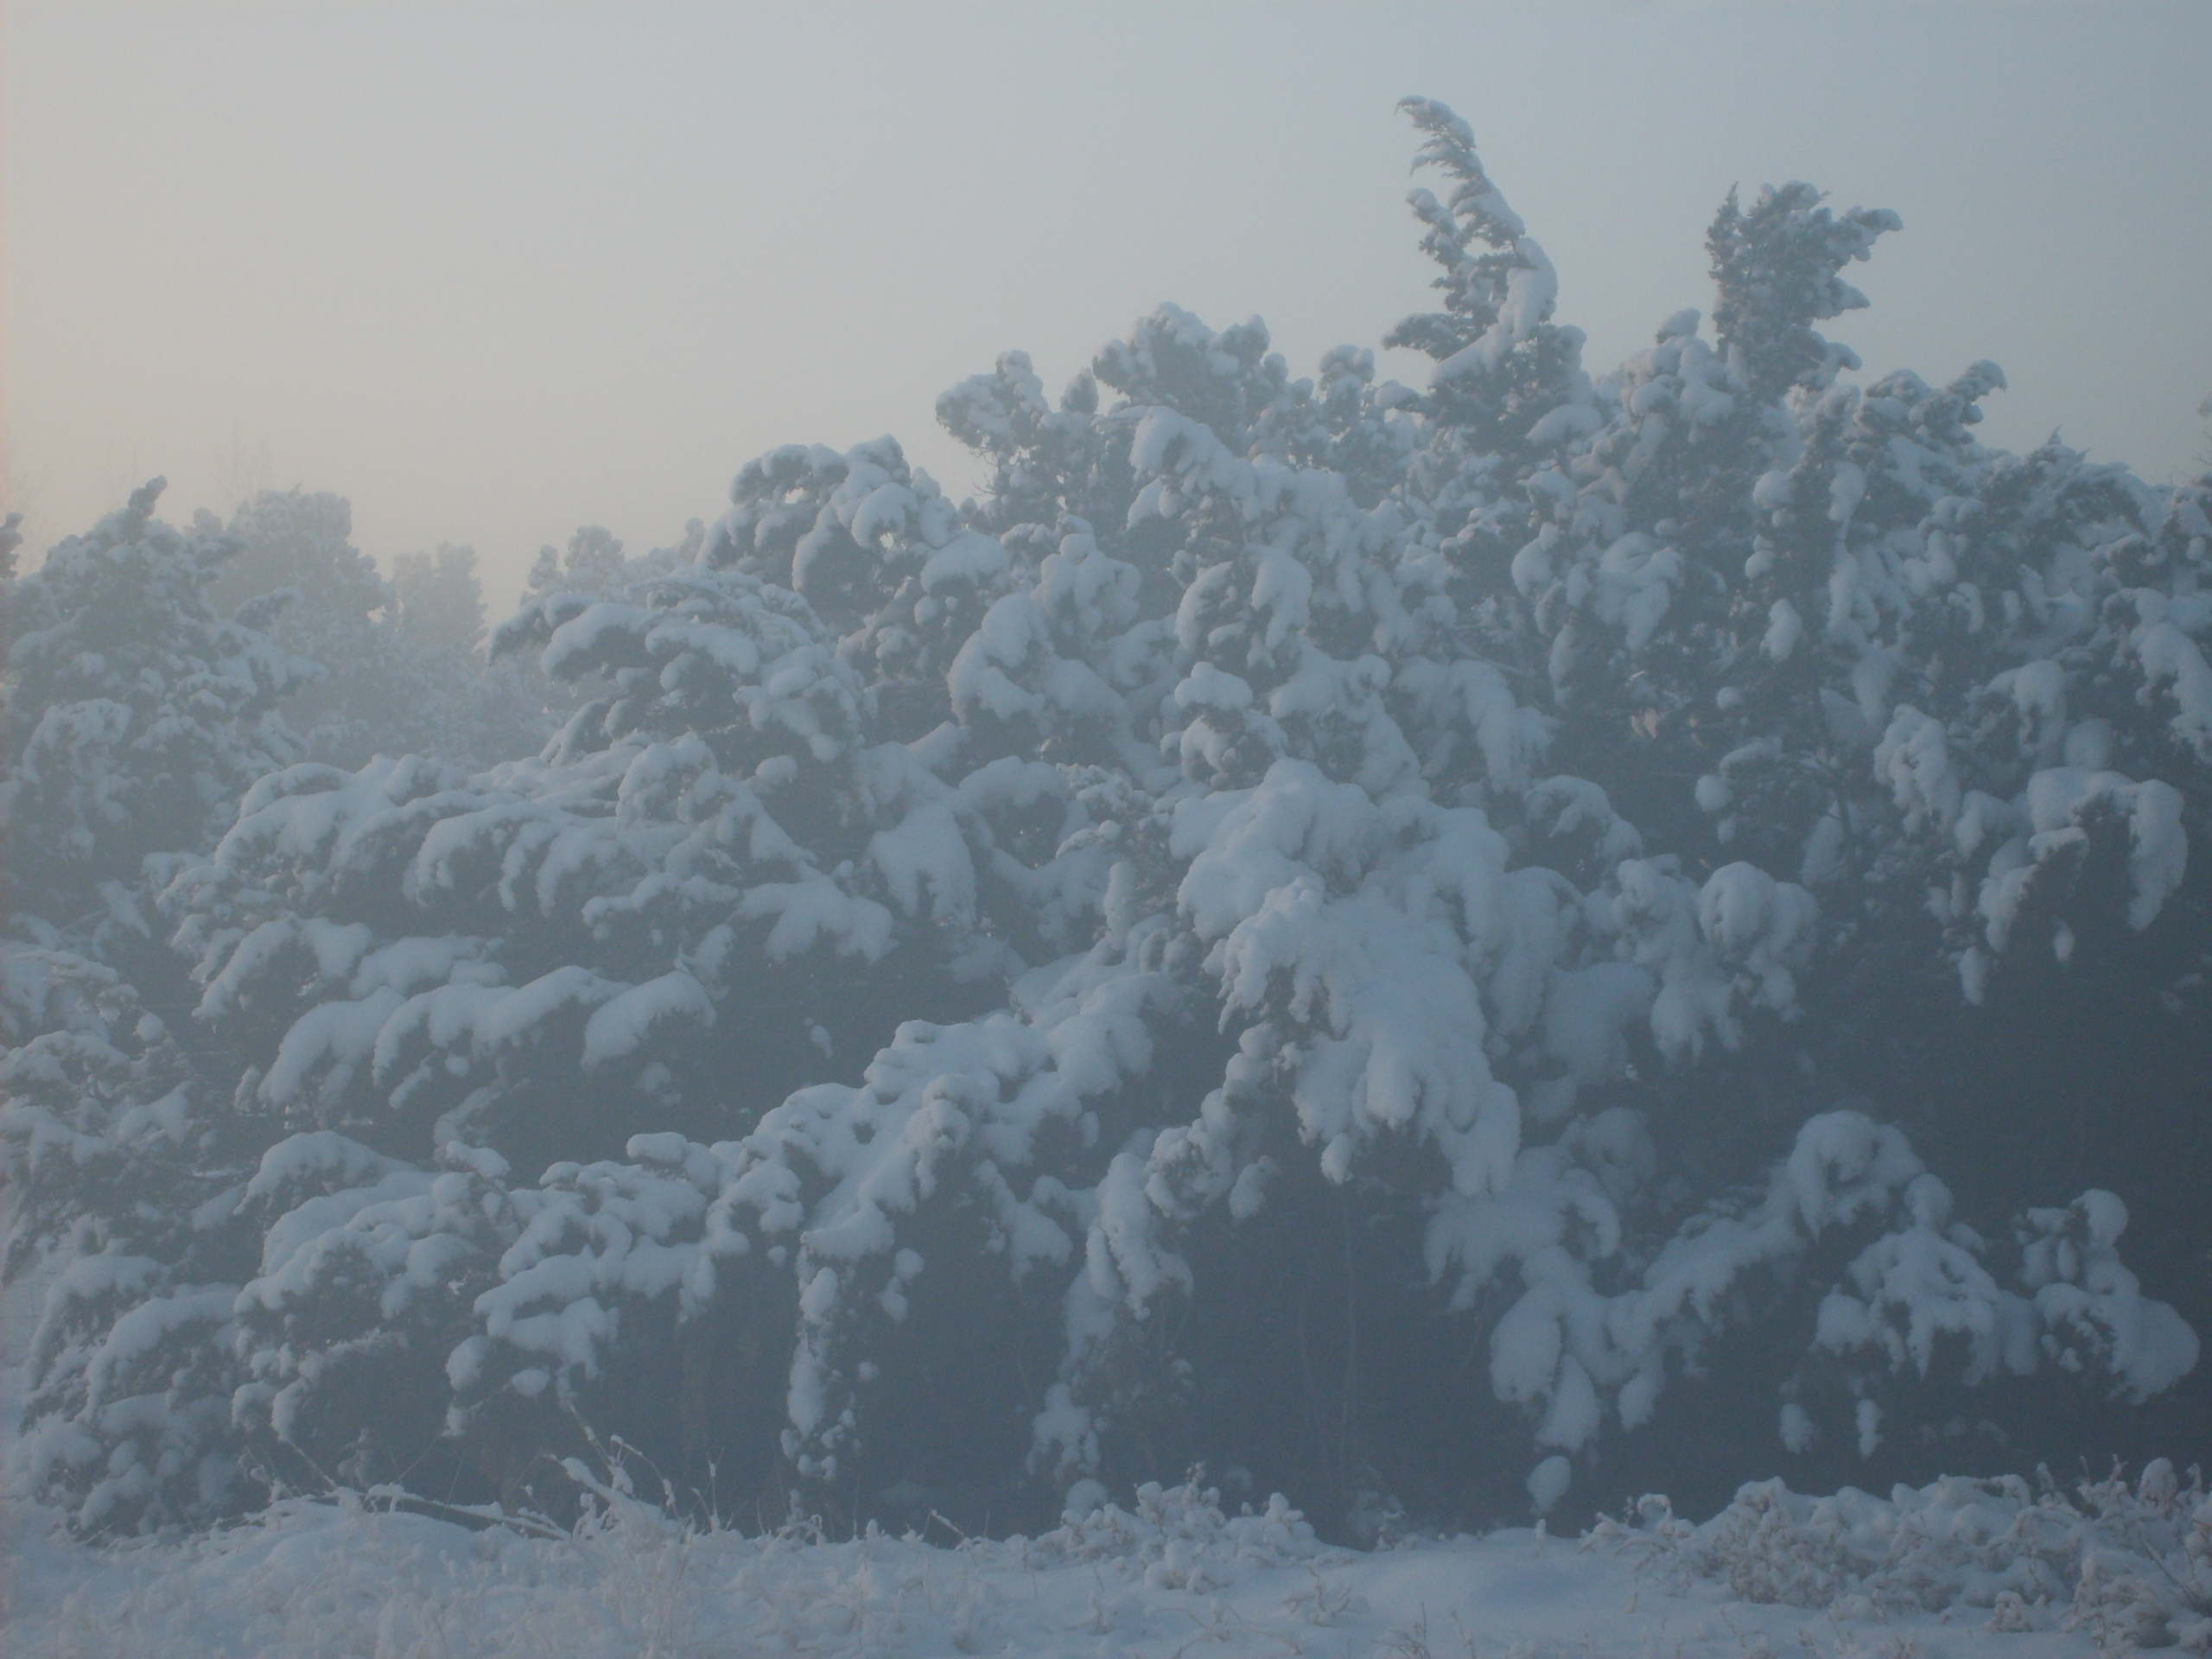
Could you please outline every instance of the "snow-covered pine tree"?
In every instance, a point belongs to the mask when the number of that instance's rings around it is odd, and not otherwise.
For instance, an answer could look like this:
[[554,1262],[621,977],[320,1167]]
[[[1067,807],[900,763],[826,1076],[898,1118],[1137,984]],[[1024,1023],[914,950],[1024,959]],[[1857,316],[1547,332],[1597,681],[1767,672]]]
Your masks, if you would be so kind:
[[5,779],[0,785],[9,925],[0,942],[0,1175],[9,1189],[8,1278],[43,1265],[48,1283],[27,1363],[30,1427],[16,1447],[13,1477],[88,1529],[126,1529],[224,1514],[250,1498],[228,1454],[228,1333],[239,1240],[206,1223],[206,1205],[236,1178],[235,1151],[206,1066],[178,1044],[162,1017],[185,988],[173,959],[157,947],[148,885],[169,861],[204,855],[250,781],[297,753],[276,704],[313,672],[251,625],[220,617],[209,595],[237,541],[206,530],[182,533],[152,518],[162,482],[155,480],[88,534],[63,541],[29,574],[6,573]]
[[[1812,1065],[1818,1090],[1872,1093],[1967,1173],[1979,1204],[2071,1179],[2056,1146],[2082,1165],[2088,1101],[2144,1048],[2176,1059],[2154,1079],[2141,1064],[2129,1128],[2090,1168],[2145,1179],[2125,1147],[2162,1143],[2185,1166],[2190,1131],[2164,1104],[2202,1051],[2184,1014],[2206,937],[2180,833],[2202,761],[2174,747],[2181,698],[2126,658],[2126,627],[2099,625],[2116,582],[2100,568],[2146,537],[2153,497],[2123,473],[2054,454],[2019,462],[1981,450],[1969,431],[2002,373],[1979,363],[1940,391],[1903,372],[1860,391],[1833,385],[1857,360],[1812,326],[1864,302],[1839,276],[1897,221],[1880,212],[1832,215],[1808,187],[1792,185],[1724,207],[1712,231],[1720,351],[1699,344],[1694,312],[1670,317],[1654,346],[1599,386],[1609,418],[1568,466],[1583,554],[1563,560],[1573,537],[1539,535],[1512,563],[1517,587],[1542,588],[1531,617],[1550,644],[1554,759],[1601,785],[1644,835],[1694,870],[1745,857],[1820,895],[1802,1020],[1759,1065],[1758,1046],[1702,1087],[1804,1096],[1791,1074]],[[2006,948],[2044,987],[1985,1021],[1962,1010],[1940,982],[1957,971],[1976,999],[1994,951]],[[2196,1276],[2165,1239],[2190,1230],[2186,1192],[2151,1176],[2154,1247],[2172,1283]],[[2026,509],[2041,524],[2006,532],[2005,553],[1961,580],[1961,531]],[[1955,766],[1969,748],[1993,771],[1991,830],[1963,817]],[[2012,918],[2035,890],[2065,894],[2070,917],[2034,924],[2018,949]],[[2052,976],[2047,966],[2091,928],[2112,943],[2100,968]],[[2024,1002],[2037,1004],[2043,1072],[2016,1065]],[[2159,746],[2107,773],[2107,734],[2132,729]],[[2031,699],[2042,699],[2043,774],[2024,750]],[[2166,683],[2190,682],[2190,653],[2152,646]],[[2094,684],[2111,714],[2085,723],[2079,705]],[[1924,807],[1911,785],[1923,776],[1944,802]],[[2103,879],[2075,879],[2084,859]]]

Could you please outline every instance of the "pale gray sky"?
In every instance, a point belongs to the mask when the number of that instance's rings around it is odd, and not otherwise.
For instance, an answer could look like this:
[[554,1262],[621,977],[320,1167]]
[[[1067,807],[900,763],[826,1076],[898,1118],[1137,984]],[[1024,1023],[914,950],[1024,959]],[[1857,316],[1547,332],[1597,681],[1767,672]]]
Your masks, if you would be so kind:
[[1935,379],[1986,355],[2011,375],[1986,431],[2016,448],[2050,432],[2162,480],[2188,469],[2206,445],[2198,405],[2212,388],[2212,4],[1813,3],[736,5],[448,3],[13,3],[5,22],[5,504],[27,511],[35,552],[163,471],[174,518],[260,484],[338,490],[353,500],[357,543],[382,560],[443,540],[474,543],[504,611],[537,545],[598,521],[641,550],[718,511],[735,468],[776,442],[851,443],[890,430],[957,496],[976,480],[931,414],[937,392],[1020,346],[1054,389],[1133,317],[1170,298],[1218,325],[1260,313],[1300,373],[1336,342],[1370,343],[1427,294],[1404,194],[1412,143],[1393,103],[1412,92],[1447,100],[1472,123],[1491,170],[1561,271],[1560,315],[1588,330],[1590,366],[1607,368],[1675,308],[1707,305],[1702,231],[1726,188],[1805,177],[1851,204],[1895,207],[1906,225],[1855,277],[1874,306],[1831,327],[1878,372],[1908,365]]

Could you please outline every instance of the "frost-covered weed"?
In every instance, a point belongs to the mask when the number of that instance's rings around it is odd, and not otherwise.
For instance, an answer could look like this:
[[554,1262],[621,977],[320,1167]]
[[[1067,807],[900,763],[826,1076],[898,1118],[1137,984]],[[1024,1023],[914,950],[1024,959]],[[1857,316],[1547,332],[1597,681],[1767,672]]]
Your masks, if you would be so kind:
[[[995,1651],[1051,1623],[1024,1605],[1024,1586],[1053,1569],[1091,1584],[1088,1619],[1103,1631],[1146,1624],[1161,1595],[1204,1609],[1202,1599],[1260,1572],[1290,1567],[1342,1567],[1351,1558],[1322,1552],[1299,1516],[1277,1496],[1262,1513],[1224,1516],[1217,1492],[1192,1483],[1139,1491],[1131,1511],[1108,1506],[1032,1540],[960,1540],[951,1548],[877,1532],[833,1543],[810,1522],[749,1536],[641,1499],[620,1462],[596,1474],[576,1462],[567,1471],[588,1494],[581,1517],[565,1529],[527,1515],[469,1514],[470,1532],[398,1491],[278,1500],[250,1524],[187,1540],[142,1541],[58,1563],[50,1553],[79,1548],[55,1541],[27,1551],[25,1570],[64,1583],[72,1567],[88,1578],[16,1622],[14,1652],[53,1656],[162,1651],[415,1659],[558,1654],[564,1659],[678,1659],[728,1652],[880,1654],[912,1650]],[[1324,1586],[1311,1609],[1288,1608],[1292,1620],[1328,1625],[1348,1605],[1342,1592]]]
[[246,1525],[197,1536],[86,1547],[17,1509],[10,1585],[10,1655],[319,1659],[503,1659],[504,1656],[702,1659],[709,1655],[1121,1654],[1522,1656],[1523,1659],[1894,1659],[2205,1650],[2204,1592],[2212,1524],[2202,1489],[2156,1464],[2136,1482],[2085,1482],[2071,1499],[2015,1481],[1945,1482],[1881,1500],[1853,1491],[1817,1500],[1759,1485],[1701,1528],[1675,1519],[1664,1499],[1646,1498],[1629,1523],[1604,1522],[1571,1554],[1527,1532],[1411,1542],[1365,1555],[1322,1549],[1281,1499],[1233,1516],[1195,1479],[1068,1521],[1036,1538],[825,1537],[818,1525],[796,1523],[750,1536],[639,1498],[620,1469],[570,1470],[589,1495],[575,1523],[479,1513],[465,1529],[396,1492],[278,1501]]
[[1746,1485],[1719,1516],[1699,1528],[1675,1519],[1662,1499],[1645,1498],[1626,1522],[1601,1521],[1585,1543],[1628,1551],[1678,1576],[1716,1578],[1743,1601],[1830,1610],[1853,1617],[1960,1608],[1987,1609],[1990,1630],[2086,1631],[2106,1651],[2175,1646],[2199,1654],[2212,1647],[2212,1503],[2196,1469],[2184,1484],[2167,1459],[2154,1459],[2132,1484],[2120,1476],[2079,1482],[2069,1496],[2045,1480],[2040,1491],[2018,1476],[1984,1479],[1949,1477],[1919,1490],[1898,1486],[1886,1501],[1851,1489],[1821,1498],[1793,1494],[1780,1480]]

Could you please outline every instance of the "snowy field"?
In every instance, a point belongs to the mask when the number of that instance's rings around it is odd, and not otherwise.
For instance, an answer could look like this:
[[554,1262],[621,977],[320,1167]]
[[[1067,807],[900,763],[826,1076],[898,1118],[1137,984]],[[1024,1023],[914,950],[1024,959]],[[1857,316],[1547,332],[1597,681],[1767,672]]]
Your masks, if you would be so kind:
[[1108,1505],[1038,1539],[753,1537],[683,1527],[613,1491],[573,1533],[466,1525],[353,1501],[283,1503],[258,1523],[195,1539],[94,1548],[67,1542],[33,1511],[9,1512],[8,1656],[163,1655],[168,1659],[262,1656],[532,1656],[534,1659],[733,1655],[1364,1656],[1700,1659],[2034,1659],[2159,1647],[2203,1654],[2212,1626],[2212,1501],[2156,1463],[2137,1481],[2033,1496],[2024,1483],[1948,1481],[1883,1500],[1854,1492],[1816,1501],[1770,1486],[1747,1488],[1721,1516],[1694,1529],[1649,1499],[1630,1523],[1606,1522],[1577,1541],[1520,1528],[1478,1537],[1409,1540],[1363,1554],[1324,1546],[1279,1498],[1263,1513],[1228,1516],[1205,1490],[1144,1488],[1131,1511]]

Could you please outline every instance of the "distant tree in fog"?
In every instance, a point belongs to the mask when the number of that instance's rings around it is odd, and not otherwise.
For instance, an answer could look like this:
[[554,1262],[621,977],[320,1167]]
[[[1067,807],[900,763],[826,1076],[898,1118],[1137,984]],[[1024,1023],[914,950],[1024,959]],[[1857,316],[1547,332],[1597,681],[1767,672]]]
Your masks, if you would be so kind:
[[485,610],[481,585],[475,574],[476,556],[473,549],[442,543],[434,553],[404,554],[396,557],[391,582],[391,609],[396,625],[403,633],[429,645],[457,653],[472,653],[484,641]]
[[316,682],[296,693],[287,714],[315,759],[356,766],[373,753],[380,717],[393,698],[384,621],[391,593],[370,559],[350,544],[351,505],[337,495],[293,491],[265,491],[238,508],[226,526],[203,512],[196,528],[211,537],[226,530],[239,545],[212,592],[215,604],[232,610],[251,601],[263,602],[272,636],[317,668]]
[[441,546],[435,553],[401,555],[388,582],[351,543],[351,505],[337,494],[264,492],[240,507],[226,528],[243,545],[217,586],[217,601],[234,604],[289,594],[270,624],[273,638],[321,669],[319,681],[298,693],[286,709],[313,760],[357,767],[378,754],[425,753],[484,765],[534,751],[547,734],[532,689],[512,673],[486,673],[478,650],[484,631],[484,605],[472,549]]
[[634,556],[625,554],[623,542],[600,525],[580,526],[563,550],[543,545],[527,575],[522,603],[560,594],[582,595],[595,599],[620,598],[633,592],[652,576],[695,562],[705,531],[696,518],[687,525],[685,536],[675,545]]
[[[1372,352],[1341,346],[1295,378],[1256,320],[1217,331],[1172,305],[1141,320],[1053,398],[1019,352],[944,394],[938,415],[989,470],[982,500],[955,504],[891,442],[777,448],[741,469],[722,517],[642,560],[595,529],[543,556],[493,652],[558,685],[563,726],[538,753],[484,767],[434,753],[270,771],[205,856],[149,865],[146,884],[196,985],[194,1085],[157,1145],[132,1105],[70,1129],[73,1158],[142,1156],[164,1222],[118,1217],[118,1181],[48,1200],[28,1251],[66,1239],[20,1477],[92,1527],[210,1516],[251,1500],[256,1479],[411,1479],[512,1501],[588,1423],[748,1512],[798,1501],[843,1523],[922,1500],[982,1525],[1047,1520],[1075,1483],[1173,1477],[1192,1461],[1289,1491],[1344,1535],[1673,1489],[1695,1502],[1755,1473],[1857,1480],[2125,1449],[2203,1421],[2202,1129],[2212,877],[2188,855],[2212,807],[2212,479],[2164,490],[2055,444],[2013,457],[1974,436],[1998,370],[1873,378],[1819,327],[1865,302],[1842,276],[1899,225],[1794,184],[1725,203],[1710,229],[1714,323],[1677,311],[1618,370],[1590,374],[1547,258],[1443,105],[1408,100],[1433,180],[1411,198],[1441,302],[1387,336],[1434,359],[1425,389],[1377,380]],[[168,1076],[167,1031],[105,1016],[81,1090],[133,1102]],[[29,1054],[109,991],[24,1000],[7,1039]],[[31,1169],[66,1102],[0,1118],[15,1168]],[[292,541],[342,575],[327,512]],[[451,569],[403,566],[397,616]]]

